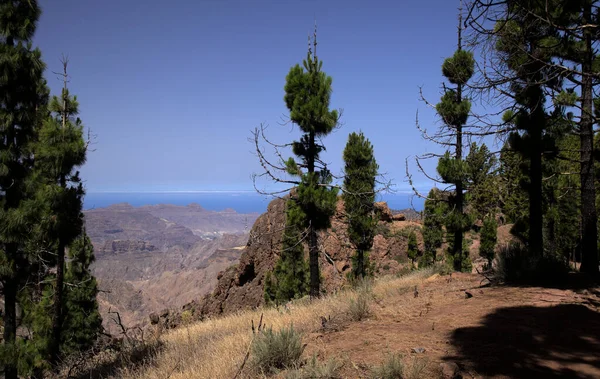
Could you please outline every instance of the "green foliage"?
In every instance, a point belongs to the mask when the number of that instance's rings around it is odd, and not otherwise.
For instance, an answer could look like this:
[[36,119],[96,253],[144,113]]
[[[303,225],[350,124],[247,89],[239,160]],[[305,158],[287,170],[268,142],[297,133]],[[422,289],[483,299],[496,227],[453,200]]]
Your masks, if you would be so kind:
[[[298,125],[303,133],[309,134],[313,133],[317,137],[325,136],[331,132],[337,123],[339,114],[336,110],[330,111],[329,106],[332,89],[332,78],[322,71],[322,61],[318,60],[316,56],[309,51],[307,57],[303,62],[303,67],[298,64],[291,68],[286,78],[284,102],[290,111],[290,120]],[[311,146],[309,141],[303,139],[299,142],[295,142],[294,153],[308,161],[320,152],[323,148]]]
[[[31,375],[38,370],[42,370],[50,368],[47,358],[51,340],[52,311],[54,288],[50,285],[46,284],[38,287],[30,287],[24,288],[18,300],[21,307],[23,316],[22,323],[30,328],[32,337],[26,340],[19,341],[18,348],[19,353],[18,366],[18,370],[21,375]],[[45,279],[52,280],[51,276]]]
[[305,366],[300,369],[293,370],[287,373],[285,377],[287,379],[336,379],[341,377],[339,373],[340,370],[343,366],[343,362],[335,359],[330,359],[324,362],[318,362],[316,355],[313,355],[309,362]]
[[564,118],[564,108],[556,107],[550,111],[546,105],[546,91],[561,92],[561,78],[557,76],[552,68],[552,45],[556,42],[550,24],[538,23],[535,13],[542,10],[537,4],[528,3],[523,6],[513,3],[506,3],[507,16],[506,20],[500,21],[497,26],[498,35],[496,49],[505,62],[511,79],[509,88],[514,105],[513,109],[503,117],[518,130],[510,134],[508,147],[520,156],[523,177],[519,184],[528,192],[528,212],[525,218],[517,218],[513,231],[527,244],[531,254],[539,257],[543,256],[544,240],[543,232],[544,226],[543,215],[545,210],[543,181],[545,160],[555,157],[555,138],[551,131],[552,125]]
[[285,327],[278,331],[274,331],[271,327],[261,331],[254,341],[251,348],[252,362],[255,368],[260,372],[264,374],[274,374],[283,369],[293,368],[299,364],[304,348],[302,344],[302,335],[294,329],[292,325],[288,328]]
[[[472,262],[470,258],[470,252],[469,245],[466,239],[462,238],[462,249],[458,253],[454,247],[454,240],[453,236],[449,232],[448,239],[448,253],[446,256],[446,263],[456,271],[466,272],[468,273],[472,272]],[[460,260],[460,270],[456,269],[457,265],[456,260]]]
[[474,73],[474,60],[473,53],[462,50],[457,50],[453,56],[445,60],[442,66],[442,73],[452,84],[459,85],[465,85]]
[[505,247],[501,248],[497,258],[498,262],[497,271],[498,275],[506,282],[520,284],[557,284],[566,279],[569,269],[567,262],[563,259],[554,255],[534,256],[530,254],[526,246],[519,243],[513,243]]
[[467,198],[467,202],[472,209],[472,216],[482,220],[485,216],[490,215],[495,216],[500,207],[500,184],[501,178],[497,175],[498,165],[498,160],[489,150],[485,144],[478,146],[473,142],[470,146],[470,150],[465,160],[466,168]]
[[32,145],[38,132],[38,126],[43,123],[49,93],[43,75],[45,67],[40,50],[32,48],[32,40],[41,11],[36,0],[3,1],[0,5],[0,223],[0,277],[4,301],[4,309],[2,313],[3,329],[3,346],[0,352],[0,359],[5,377],[9,379],[29,373],[31,364],[30,355],[26,350],[30,347],[17,333],[16,310],[24,292],[29,294],[28,283],[38,279],[37,274],[41,262],[47,255],[30,248],[29,237],[38,231],[40,205],[35,195],[37,185],[33,173]]
[[558,258],[575,260],[580,244],[580,232],[579,228],[580,220],[580,181],[578,176],[572,175],[563,175],[566,173],[577,172],[579,168],[579,145],[578,136],[570,134],[570,127],[567,131],[559,130],[555,132],[556,145],[559,152],[559,158],[547,163],[544,168],[544,202],[545,206],[544,223],[544,255],[554,255]]
[[93,344],[102,331],[102,319],[100,315],[96,298],[98,291],[97,282],[91,271],[90,266],[95,259],[92,244],[88,236],[84,234],[72,242],[68,254],[68,261],[66,269],[65,280],[64,312],[65,316],[63,324],[63,331],[61,335],[61,351],[66,355],[88,350]]
[[360,283],[362,284],[356,289],[356,297],[350,299],[350,303],[348,309],[348,314],[351,320],[356,321],[360,321],[368,318],[371,314],[370,300],[373,296],[371,290],[371,281],[365,280]]
[[429,193],[424,205],[424,218],[422,231],[424,243],[424,251],[422,263],[419,264],[419,267],[424,267],[434,263],[437,256],[437,250],[442,246],[444,235],[443,224],[444,226],[444,217],[447,210],[447,203],[443,201],[437,188],[433,188]]
[[436,110],[445,124],[454,126],[457,125],[464,125],[468,119],[471,105],[470,101],[464,100],[460,101],[457,92],[453,90],[447,90],[441,98],[441,102],[436,105]]
[[528,208],[529,196],[526,189],[528,163],[517,152],[513,151],[508,142],[501,148],[500,159],[499,176],[501,180],[500,189],[501,187],[501,196],[503,200],[501,207],[502,212],[506,217],[508,223],[518,224],[524,222],[528,216]]
[[495,248],[497,241],[497,223],[493,217],[484,218],[483,227],[481,231],[481,238],[479,251],[479,255],[484,258],[488,260],[488,267],[491,268],[495,253]]
[[375,159],[372,145],[362,133],[350,133],[343,155],[345,164],[344,189],[343,197],[348,227],[348,235],[350,241],[356,250],[352,258],[353,274],[355,278],[366,276],[369,265],[368,252],[372,247],[377,220],[374,214],[375,186],[375,179],[379,168]]
[[381,365],[377,366],[372,369],[372,377],[375,379],[393,379],[404,378],[405,372],[405,366],[403,360],[403,356],[398,353],[387,353],[384,361]]
[[299,208],[294,199],[288,199],[286,205],[286,227],[283,234],[282,241],[282,245],[280,257],[276,264],[272,275],[268,272],[265,282],[264,292],[266,303],[282,304],[292,299],[296,299],[305,296],[308,292],[308,265],[304,257],[304,247],[300,230],[296,226],[304,216],[303,212]]
[[407,253],[408,258],[410,259],[413,264],[413,265],[419,254],[417,239],[416,234],[413,230],[409,235]]
[[[474,61],[472,53],[462,50],[460,36],[459,37],[459,48],[451,58],[446,59],[442,67],[443,74],[451,83],[456,85],[455,89],[444,86],[444,92],[440,101],[435,107],[444,124],[444,130],[441,134],[452,136],[455,151],[448,151],[438,160],[437,171],[443,182],[454,187],[454,194],[447,198],[449,205],[445,222],[447,230],[452,233],[459,247],[453,253],[454,268],[459,271],[464,269],[462,260],[463,256],[460,247],[464,232],[470,227],[471,220],[464,212],[465,199],[464,194],[467,176],[467,165],[463,158],[463,129],[469,118],[471,103],[469,99],[464,97],[462,89],[474,73]],[[435,256],[430,246],[426,256]]]
[[[298,158],[298,163],[291,157],[286,164],[286,169],[289,174],[300,178],[295,199],[298,206],[297,222],[294,227],[307,231],[309,235],[310,287],[311,296],[318,296],[320,292],[320,274],[318,268],[318,242],[317,231],[327,229],[330,225],[330,218],[334,213],[337,200],[337,190],[328,186],[332,180],[331,174],[324,164],[319,159],[320,154],[325,148],[319,141],[333,130],[338,123],[338,112],[329,110],[330,99],[332,90],[332,78],[321,71],[322,63],[309,48],[307,57],[303,62],[303,66],[297,65],[291,68],[286,78],[284,101],[290,113],[290,120],[297,125],[303,134],[299,140],[292,143],[293,154]],[[316,48],[316,38],[314,42]]]

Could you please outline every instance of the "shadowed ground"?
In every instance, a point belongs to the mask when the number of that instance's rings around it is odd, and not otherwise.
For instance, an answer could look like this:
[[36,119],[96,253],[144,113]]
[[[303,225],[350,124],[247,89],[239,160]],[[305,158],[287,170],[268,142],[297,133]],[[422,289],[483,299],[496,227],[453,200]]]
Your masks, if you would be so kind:
[[451,335],[451,342],[456,348],[458,354],[444,359],[461,362],[480,375],[505,376],[517,378],[566,378],[596,378],[600,369],[600,314],[580,304],[562,304],[548,307],[519,306],[497,309],[483,318],[480,326],[458,328]]

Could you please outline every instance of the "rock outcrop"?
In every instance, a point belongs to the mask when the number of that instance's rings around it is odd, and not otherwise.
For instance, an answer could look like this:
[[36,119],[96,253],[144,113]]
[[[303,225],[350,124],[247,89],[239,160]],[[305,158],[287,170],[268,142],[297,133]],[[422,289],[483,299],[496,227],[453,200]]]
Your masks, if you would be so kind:
[[375,206],[375,211],[378,216],[380,221],[388,222],[392,222],[393,220],[393,216],[391,211],[386,202],[377,202],[373,205]]
[[[247,245],[241,255],[238,265],[230,267],[218,274],[218,282],[214,291],[197,302],[193,302],[185,306],[184,309],[191,310],[197,318],[229,313],[244,309],[258,307],[264,303],[263,292],[264,281],[266,273],[272,271],[279,257],[282,233],[285,225],[285,199],[274,199],[268,206],[267,212],[261,215],[253,225]],[[354,251],[348,239],[343,200],[339,199],[336,212],[332,219],[331,228],[320,233],[319,240],[322,247],[320,259],[320,268],[323,280],[322,288],[326,293],[340,288],[347,284],[347,275],[351,269],[351,257]],[[376,271],[381,274],[399,272],[409,262],[406,255],[407,247],[407,234],[403,229],[408,228],[420,230],[420,223],[405,221],[400,221],[400,217],[393,218],[388,206],[385,202],[377,203],[378,213],[383,216],[378,227],[379,233],[375,238],[370,257]],[[422,245],[422,237],[418,232],[418,240]],[[309,251],[305,246],[306,256]]]

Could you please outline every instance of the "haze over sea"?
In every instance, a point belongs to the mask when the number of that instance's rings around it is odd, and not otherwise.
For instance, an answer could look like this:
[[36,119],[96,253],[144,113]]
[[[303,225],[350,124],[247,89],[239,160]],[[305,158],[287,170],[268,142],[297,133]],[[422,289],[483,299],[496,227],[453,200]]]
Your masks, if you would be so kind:
[[[239,213],[265,212],[268,204],[273,198],[249,191],[192,191],[186,192],[88,192],[85,197],[84,209],[101,208],[120,203],[128,203],[135,207],[146,205],[169,204],[183,206],[196,203],[208,210],[219,211],[230,208]],[[404,209],[413,207],[419,212],[423,207],[423,200],[406,192],[392,194],[381,194],[377,196],[377,201],[387,201],[390,209]]]

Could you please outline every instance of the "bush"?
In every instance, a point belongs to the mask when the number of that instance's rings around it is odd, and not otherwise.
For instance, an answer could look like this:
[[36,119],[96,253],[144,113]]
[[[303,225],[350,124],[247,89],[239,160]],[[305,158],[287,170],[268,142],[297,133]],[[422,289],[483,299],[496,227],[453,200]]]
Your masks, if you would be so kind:
[[500,249],[497,259],[497,266],[496,271],[498,276],[506,282],[517,283],[542,283],[555,284],[565,279],[569,271],[568,263],[559,257],[549,255],[545,255],[541,257],[531,257],[525,245],[518,243],[513,243]]
[[260,371],[265,374],[271,374],[283,369],[297,367],[304,349],[302,342],[302,335],[294,329],[292,325],[288,328],[283,328],[275,333],[271,327],[260,332],[252,346],[253,365]]
[[371,281],[362,281],[357,287],[357,294],[356,299],[351,299],[349,304],[348,313],[350,317],[353,321],[360,321],[366,319],[371,313],[369,301],[372,296],[372,285]]
[[488,260],[487,268],[491,268],[494,257],[497,240],[497,225],[495,219],[492,217],[486,217],[483,223],[483,227],[481,233],[481,241],[479,251],[479,255],[484,258]]
[[376,224],[374,235],[381,235],[386,238],[390,238],[392,237],[392,233],[390,228],[388,225],[384,224],[378,224],[377,226]]
[[410,236],[409,234],[407,253],[408,258],[410,259],[414,267],[414,264],[419,254],[418,245],[416,234],[414,231],[411,231]]
[[405,369],[405,373],[403,378],[410,379],[418,379],[426,377],[424,373],[425,370],[429,364],[429,361],[427,357],[413,357],[409,365]]
[[402,355],[396,353],[394,354],[388,354],[384,362],[379,366],[374,367],[372,370],[372,377],[376,379],[396,379],[403,378],[404,376],[405,369]]
[[285,377],[287,379],[336,379],[341,377],[338,373],[343,364],[335,359],[330,359],[327,361],[322,363],[318,361],[314,354],[312,358],[303,368],[290,371]]

